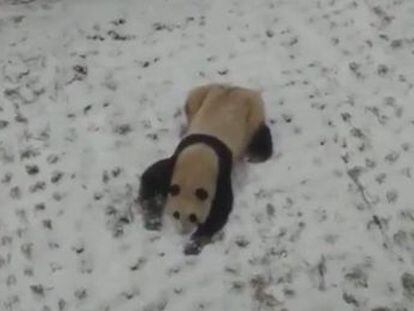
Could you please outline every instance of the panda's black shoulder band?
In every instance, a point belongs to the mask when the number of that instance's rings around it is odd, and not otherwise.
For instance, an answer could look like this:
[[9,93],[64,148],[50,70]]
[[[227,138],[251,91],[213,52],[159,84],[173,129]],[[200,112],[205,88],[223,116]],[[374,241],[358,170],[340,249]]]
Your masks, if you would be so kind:
[[204,134],[191,134],[183,139],[178,146],[172,158],[176,158],[182,150],[191,145],[201,143],[206,145],[213,149],[217,155],[219,163],[219,173],[217,177],[216,192],[212,202],[210,212],[205,222],[199,225],[196,231],[192,235],[188,250],[186,247],[185,253],[190,254],[198,252],[198,248],[205,242],[202,241],[210,241],[213,235],[223,228],[231,211],[233,202],[233,195],[231,181],[231,175],[233,160],[233,156],[231,150],[220,140],[216,137]]
[[233,199],[231,186],[232,152],[222,141],[215,137],[203,134],[191,134],[183,139],[179,144],[171,157],[160,160],[148,167],[141,176],[141,183],[139,193],[139,200],[143,208],[145,226],[149,229],[158,229],[161,225],[161,218],[176,159],[185,148],[194,144],[202,143],[212,148],[218,157],[219,167],[219,173],[217,177],[217,189],[210,213],[205,223],[200,226],[194,235],[194,239],[204,238],[209,238],[223,226],[227,220],[228,215],[231,209]]
[[219,139],[213,136],[204,134],[192,134],[187,136],[180,142],[175,151],[174,156],[177,156],[182,150],[191,145],[199,143],[203,143],[213,149],[217,155],[219,159],[220,164],[220,170],[224,170],[226,173],[230,173],[232,168],[232,160],[233,156],[231,150]]

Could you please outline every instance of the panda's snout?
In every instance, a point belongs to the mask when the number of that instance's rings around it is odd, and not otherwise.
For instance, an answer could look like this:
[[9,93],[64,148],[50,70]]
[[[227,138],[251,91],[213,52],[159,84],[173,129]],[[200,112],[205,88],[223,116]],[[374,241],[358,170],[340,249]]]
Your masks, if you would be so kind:
[[180,222],[180,230],[182,234],[188,234],[195,230],[197,223],[192,222],[188,220],[188,216],[187,219],[182,219]]
[[192,230],[194,228],[192,228],[188,226],[181,226],[181,228],[180,233],[184,235],[189,234]]

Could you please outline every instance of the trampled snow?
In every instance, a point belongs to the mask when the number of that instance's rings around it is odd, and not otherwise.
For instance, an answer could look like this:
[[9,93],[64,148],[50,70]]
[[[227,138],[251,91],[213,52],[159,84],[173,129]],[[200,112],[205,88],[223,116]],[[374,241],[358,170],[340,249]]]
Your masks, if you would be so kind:
[[[266,0],[178,1],[156,0],[0,0],[0,311],[99,310],[105,311],[212,310],[354,311],[414,311],[414,2],[410,0]],[[198,256],[183,256],[185,237],[179,236],[167,222],[160,232],[145,231],[136,201],[141,171],[156,160],[170,155],[178,142],[184,122],[182,110],[187,92],[193,87],[208,82],[226,82],[262,90],[277,153],[267,162],[260,164],[239,163],[234,174],[235,203],[231,217],[222,234]]]

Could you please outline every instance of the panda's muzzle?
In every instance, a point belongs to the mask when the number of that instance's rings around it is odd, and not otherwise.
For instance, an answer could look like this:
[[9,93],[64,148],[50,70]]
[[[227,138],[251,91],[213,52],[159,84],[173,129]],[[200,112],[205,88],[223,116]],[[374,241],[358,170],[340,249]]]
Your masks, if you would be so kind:
[[[191,213],[188,217],[188,221],[194,224],[199,224],[199,221],[197,217],[194,213]],[[180,220],[181,216],[181,215],[179,211],[175,211],[172,215],[175,219]]]

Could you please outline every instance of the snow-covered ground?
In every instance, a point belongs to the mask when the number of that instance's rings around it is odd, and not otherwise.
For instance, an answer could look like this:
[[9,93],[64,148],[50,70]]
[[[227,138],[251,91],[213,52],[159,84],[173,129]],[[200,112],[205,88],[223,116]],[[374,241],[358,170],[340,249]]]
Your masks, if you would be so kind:
[[[0,311],[98,310],[107,311],[279,310],[290,311],[414,311],[414,0],[216,0],[212,1],[122,0],[0,0]],[[184,118],[181,111],[187,91],[198,84],[221,81],[262,89],[278,153],[266,164],[240,164],[234,176],[235,204],[231,218],[217,242],[206,247],[199,256],[185,257],[182,252],[185,240],[167,224],[160,233],[145,231],[135,201],[140,173],[154,161],[171,154],[178,141]]]

